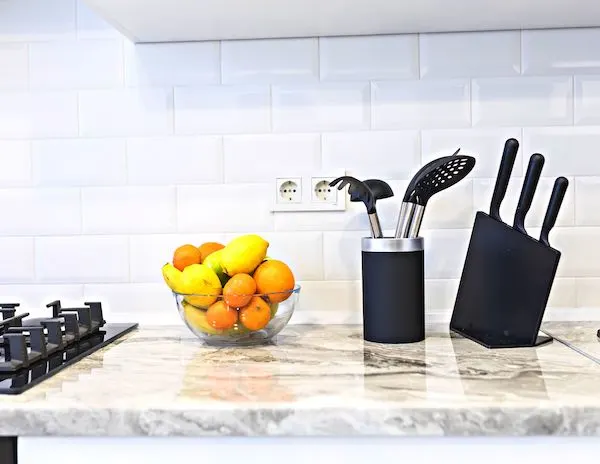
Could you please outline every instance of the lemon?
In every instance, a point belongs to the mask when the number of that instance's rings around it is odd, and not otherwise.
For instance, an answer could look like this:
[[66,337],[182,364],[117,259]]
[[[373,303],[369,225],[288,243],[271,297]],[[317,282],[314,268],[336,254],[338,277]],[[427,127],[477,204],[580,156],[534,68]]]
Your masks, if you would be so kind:
[[162,272],[163,278],[165,282],[169,287],[173,291],[177,293],[182,293],[182,272],[176,268],[170,263],[166,263],[162,268]]
[[254,234],[250,234],[240,236],[230,241],[221,251],[220,260],[223,271],[230,276],[240,273],[251,274],[256,268],[265,258],[269,244],[266,240],[259,236]]
[[186,294],[184,298],[188,303],[198,307],[206,308],[216,301],[222,290],[222,285],[216,273],[209,267],[203,264],[193,264],[188,266],[182,271],[181,284],[181,293]]

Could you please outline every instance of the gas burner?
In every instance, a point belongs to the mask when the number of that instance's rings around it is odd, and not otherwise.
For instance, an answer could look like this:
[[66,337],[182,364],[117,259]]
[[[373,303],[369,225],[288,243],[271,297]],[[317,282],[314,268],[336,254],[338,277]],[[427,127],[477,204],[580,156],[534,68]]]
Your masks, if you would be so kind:
[[29,318],[29,312],[16,313],[20,303],[0,303],[0,313],[3,317],[0,321],[0,394],[12,394],[21,393],[79,360],[103,347],[137,327],[137,324],[107,324],[103,317],[101,302],[84,302],[85,307],[63,308],[59,299],[46,305],[53,313],[46,318]]

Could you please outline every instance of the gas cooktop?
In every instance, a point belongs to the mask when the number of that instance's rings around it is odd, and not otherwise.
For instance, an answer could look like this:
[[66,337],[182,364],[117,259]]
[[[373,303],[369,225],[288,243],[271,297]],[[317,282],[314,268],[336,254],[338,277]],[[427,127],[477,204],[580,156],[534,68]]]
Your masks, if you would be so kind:
[[45,305],[53,311],[46,317],[32,318],[28,312],[16,313],[20,303],[0,303],[0,313],[2,317],[0,321],[0,394],[19,394],[29,389],[62,370],[119,338],[137,327],[138,323],[105,324],[101,302],[85,302],[83,307],[63,308],[58,300]]

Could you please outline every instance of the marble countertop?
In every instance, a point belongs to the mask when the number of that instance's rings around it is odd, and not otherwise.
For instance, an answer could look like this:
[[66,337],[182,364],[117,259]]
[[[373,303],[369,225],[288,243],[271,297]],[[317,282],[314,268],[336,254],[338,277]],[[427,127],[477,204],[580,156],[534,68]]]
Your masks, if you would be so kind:
[[573,322],[566,324],[563,322],[548,322],[543,325],[543,332],[568,346],[582,354],[600,363],[600,339],[597,334],[600,329],[600,321],[595,321],[591,322]]
[[[393,346],[377,345],[362,341],[362,326],[327,326],[291,325],[283,331],[275,345],[247,348],[207,348],[182,325],[161,329],[144,326],[19,396],[0,395],[0,435],[101,436],[197,436],[418,435],[422,436],[541,435],[600,435],[600,364],[558,341],[537,348],[490,350],[448,332],[447,326],[429,326],[425,342]],[[562,331],[577,330],[580,325],[564,323]]]

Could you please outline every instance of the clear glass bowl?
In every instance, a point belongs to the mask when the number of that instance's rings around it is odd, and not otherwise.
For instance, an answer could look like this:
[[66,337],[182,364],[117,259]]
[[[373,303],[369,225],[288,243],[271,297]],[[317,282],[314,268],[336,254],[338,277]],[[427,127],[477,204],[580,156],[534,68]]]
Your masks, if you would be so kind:
[[[252,315],[247,306],[240,308],[226,305],[223,295],[184,294],[173,292],[176,302],[179,315],[191,332],[208,344],[220,346],[244,346],[265,344],[273,339],[288,323],[293,313],[299,298],[300,288],[297,284],[292,291],[277,293],[257,294],[244,296],[248,299],[260,298],[262,300],[254,304],[255,311]],[[237,320],[232,326],[225,329],[217,328],[211,321],[208,309],[217,303],[228,307],[228,311],[235,311],[237,315]],[[263,325],[266,320],[262,317],[268,318],[268,323],[260,328],[253,328]],[[265,313],[267,305],[269,310],[268,317]],[[252,326],[253,330],[245,326]]]

